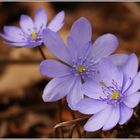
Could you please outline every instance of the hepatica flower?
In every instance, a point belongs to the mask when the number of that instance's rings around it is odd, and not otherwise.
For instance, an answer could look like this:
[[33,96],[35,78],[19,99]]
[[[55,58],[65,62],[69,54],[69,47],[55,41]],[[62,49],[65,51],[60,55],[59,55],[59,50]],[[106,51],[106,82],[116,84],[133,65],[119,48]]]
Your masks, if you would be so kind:
[[53,78],[45,88],[43,94],[43,99],[45,102],[49,102],[56,101],[64,97],[65,96],[67,96],[67,100],[68,104],[71,109],[76,110],[75,105],[82,97],[83,99],[83,94],[81,91],[81,84],[87,80],[87,82],[90,78],[94,78],[96,74],[96,66],[102,57],[105,57],[109,55],[113,52],[115,51],[118,46],[118,41],[116,37],[114,35],[110,34],[106,34],[100,37],[99,36],[92,46],[91,41],[92,31],[91,26],[88,20],[84,18],[80,18],[73,24],[70,33],[69,37],[67,39],[67,46],[64,44],[62,40],[58,34],[48,29],[45,31],[43,36],[44,38],[44,42],[49,50],[56,56],[61,60],[61,62],[54,60],[46,60],[42,62],[40,66],[40,70],[41,74]]
[[83,91],[89,98],[85,98],[80,101],[77,105],[77,109],[82,113],[87,114],[94,114],[88,121],[83,128],[87,131],[95,131],[101,129],[105,131],[111,129],[119,123],[121,125],[127,122],[131,117],[133,113],[133,108],[137,106],[140,100],[140,92],[137,91],[140,89],[140,72],[137,73],[138,67],[138,62],[137,58],[135,54],[131,54],[128,58],[124,65],[119,68],[114,65],[111,61],[106,58],[102,60],[99,64],[99,69],[101,77],[100,81],[96,83],[91,81],[86,82],[82,87]]
[[0,34],[0,36],[7,40],[8,41],[7,44],[14,46],[20,47],[24,47],[31,48],[41,45],[43,42],[42,37],[42,33],[43,31],[46,27],[55,32],[57,32],[63,25],[64,16],[64,12],[63,11],[57,14],[51,21],[47,27],[48,18],[47,20],[47,15],[44,9],[43,8],[39,8],[36,12],[35,14],[34,21],[27,15],[21,15],[20,20],[20,28],[15,26],[4,26],[4,34]]

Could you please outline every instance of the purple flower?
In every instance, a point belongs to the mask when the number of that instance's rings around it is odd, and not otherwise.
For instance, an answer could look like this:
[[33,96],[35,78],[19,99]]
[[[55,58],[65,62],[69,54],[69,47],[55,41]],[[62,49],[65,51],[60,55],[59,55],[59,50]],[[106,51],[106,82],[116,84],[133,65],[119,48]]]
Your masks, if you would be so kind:
[[102,59],[99,64],[99,68],[100,74],[101,79],[97,82],[89,81],[84,84],[83,85],[82,89],[86,96],[90,97],[89,98],[85,98],[80,101],[77,105],[77,110],[84,114],[94,114],[88,121],[83,128],[87,131],[95,131],[101,129],[105,131],[111,129],[119,123],[121,125],[127,122],[131,117],[133,113],[133,108],[137,106],[140,100],[140,92],[137,91],[140,89],[140,72],[137,73],[138,67],[138,62],[137,58],[135,54],[131,54],[128,58],[126,62],[120,67],[119,68],[106,58]]
[[22,47],[32,48],[41,45],[43,42],[42,37],[42,33],[45,28],[46,30],[46,27],[55,32],[57,32],[63,25],[64,16],[64,12],[63,11],[57,14],[47,26],[47,21],[48,21],[46,12],[45,11],[43,8],[39,8],[36,12],[35,14],[34,21],[27,15],[21,15],[20,20],[20,26],[21,28],[14,26],[4,26],[4,34],[0,34],[0,36],[7,40],[8,41],[10,41],[6,43],[13,46]]
[[69,37],[67,39],[67,48],[65,45],[58,34],[48,29],[44,32],[44,42],[48,49],[56,56],[61,60],[61,62],[54,60],[46,60],[42,62],[40,66],[40,70],[41,74],[53,78],[45,88],[43,94],[43,99],[45,102],[49,102],[56,101],[64,97],[65,96],[67,96],[67,100],[68,104],[71,109],[75,110],[75,104],[84,96],[82,92],[81,91],[81,86],[83,82],[87,81],[91,78],[93,78],[96,74],[97,69],[97,65],[100,59],[109,55],[113,52],[115,51],[118,46],[118,41],[116,37],[114,35],[110,34],[106,34],[100,37],[99,36],[92,46],[91,41],[92,31],[91,26],[88,20],[84,18],[80,18],[73,24],[70,33]]

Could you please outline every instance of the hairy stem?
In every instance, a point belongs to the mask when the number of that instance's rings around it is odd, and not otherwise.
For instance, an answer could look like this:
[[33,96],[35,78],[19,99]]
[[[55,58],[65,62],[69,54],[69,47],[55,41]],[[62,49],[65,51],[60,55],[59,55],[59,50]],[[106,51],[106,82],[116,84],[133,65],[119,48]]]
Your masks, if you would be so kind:
[[68,138],[72,138],[73,133],[76,126],[75,124],[73,125],[72,126],[72,127],[68,136]]
[[[83,137],[81,135],[81,133],[80,129],[77,123],[76,128],[79,138]],[[76,118],[75,113],[71,110],[70,110],[72,118],[75,120]]]
[[[63,121],[62,117],[62,113],[63,109],[62,100],[60,100],[58,101],[59,111],[59,122],[62,122]],[[47,59],[40,45],[38,48],[41,55],[44,60],[46,60]],[[63,139],[64,136],[61,128],[57,133],[58,133],[58,136],[60,134]]]
[[[60,100],[58,101],[59,111],[59,121],[62,122],[63,121],[62,116],[63,109],[62,100]],[[40,45],[38,48],[41,55],[44,60],[46,59],[46,57]],[[78,126],[78,124],[76,124],[76,127],[75,125],[79,138],[81,138],[81,134],[80,129]],[[70,110],[72,117],[75,121],[76,117],[73,111]],[[62,128],[58,133],[60,132],[62,134],[60,134],[63,138],[64,136],[62,130]]]
[[[63,112],[63,104],[62,100],[60,100],[58,101],[59,113],[59,121],[60,123],[63,122],[62,114]],[[63,129],[59,129],[61,130],[59,131],[62,138],[64,138]]]
[[62,122],[63,120],[62,116],[63,110],[63,105],[62,100],[60,100],[58,101],[59,111],[59,121]]
[[87,133],[84,129],[82,133],[82,138],[85,138]]
[[[62,107],[63,109],[62,100],[60,100],[58,101],[59,111],[59,121],[62,122],[63,121],[62,118],[62,109],[63,111]],[[46,57],[40,45],[38,48],[41,55],[44,60],[46,59]]]
[[46,59],[46,57],[40,45],[38,48],[41,55],[43,59]]

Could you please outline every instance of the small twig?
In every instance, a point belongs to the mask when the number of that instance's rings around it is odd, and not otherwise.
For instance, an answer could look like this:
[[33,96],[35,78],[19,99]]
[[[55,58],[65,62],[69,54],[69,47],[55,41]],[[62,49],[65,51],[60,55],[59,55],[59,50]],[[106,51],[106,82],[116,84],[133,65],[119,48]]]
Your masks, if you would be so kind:
[[43,59],[46,59],[46,57],[40,45],[38,48],[40,52],[40,54],[41,54]]
[[89,119],[89,117],[83,117],[85,118],[80,118],[73,120],[65,122],[60,123],[56,125],[55,125],[54,129],[53,133],[54,131],[54,137],[58,136],[57,135],[57,129],[70,126],[74,124],[77,125],[75,124],[79,123],[83,121],[87,121],[85,120]]

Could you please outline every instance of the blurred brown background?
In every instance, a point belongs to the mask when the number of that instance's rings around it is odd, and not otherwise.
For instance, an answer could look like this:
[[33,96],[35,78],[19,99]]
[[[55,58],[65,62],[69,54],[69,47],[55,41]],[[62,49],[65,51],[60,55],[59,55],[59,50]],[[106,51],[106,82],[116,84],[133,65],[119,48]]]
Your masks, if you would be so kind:
[[[1,38],[0,43],[0,137],[24,137],[22,138],[31,137],[53,137],[53,127],[58,121],[57,117],[58,113],[57,103],[43,103],[41,96],[42,96],[42,92],[49,79],[42,77],[39,72],[39,63],[41,62],[42,58],[37,49],[18,48],[10,47],[6,46]],[[0,32],[3,32],[3,25],[18,25],[19,19],[21,14],[27,14],[33,17],[35,12],[38,7],[44,7],[48,15],[49,21],[52,19],[55,14],[64,9],[66,15],[65,18],[65,24],[60,33],[64,40],[66,40],[66,38],[69,33],[70,28],[73,22],[80,17],[83,16],[89,19],[92,24],[93,30],[93,41],[99,36],[105,33],[112,33],[116,35],[119,39],[120,43],[120,48],[115,52],[120,53],[125,53],[129,54],[135,52],[140,60],[140,3],[115,3],[117,2],[112,3],[106,2],[107,3],[87,2],[49,2],[51,3],[43,2],[0,2]],[[87,133],[85,137],[139,137],[140,139],[140,111],[139,107],[137,107],[134,115],[130,122],[122,127],[118,126],[114,129],[108,134],[101,133],[101,131],[94,133]],[[64,105],[65,109],[63,113],[63,120],[67,121],[72,119],[66,104]],[[43,49],[47,58],[52,58],[54,57],[46,48],[42,46],[42,50]],[[69,128],[65,128],[63,132],[67,133],[69,132]],[[74,132],[72,137],[77,137],[76,132]],[[82,117],[78,112],[76,117]]]

